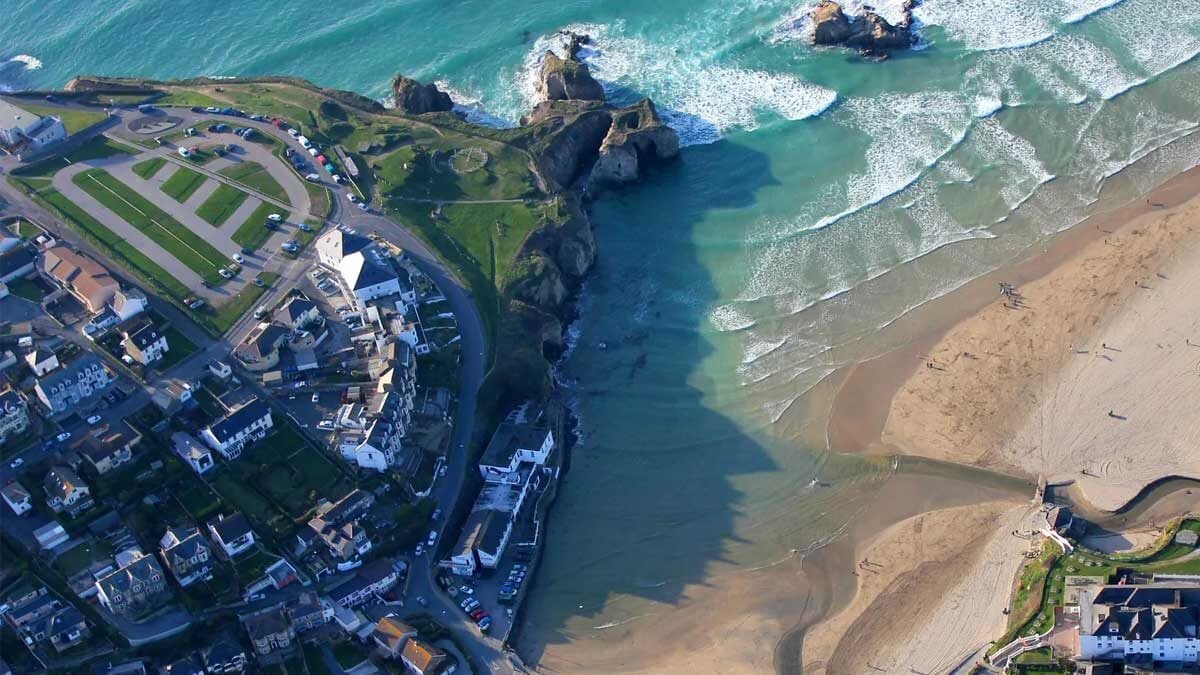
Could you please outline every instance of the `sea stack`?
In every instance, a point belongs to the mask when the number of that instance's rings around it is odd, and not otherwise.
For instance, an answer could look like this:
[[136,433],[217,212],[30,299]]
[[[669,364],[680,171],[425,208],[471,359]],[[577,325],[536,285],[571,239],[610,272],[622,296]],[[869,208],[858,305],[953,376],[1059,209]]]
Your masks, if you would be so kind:
[[453,110],[453,102],[449,95],[439,90],[434,83],[423,84],[413,79],[397,74],[392,81],[392,90],[396,107],[410,114],[422,114],[432,112],[441,112]]
[[884,57],[891,51],[910,48],[917,38],[911,30],[913,8],[917,5],[916,0],[906,0],[902,9],[903,14],[900,22],[894,25],[866,6],[860,14],[850,18],[839,4],[833,0],[821,0],[809,14],[813,24],[813,44],[856,48],[869,56]]
[[538,83],[538,93],[542,100],[550,101],[563,100],[580,100],[605,101],[603,87],[591,76],[588,66],[578,59],[576,55],[578,49],[574,40],[566,58],[562,58],[549,51],[544,55]]

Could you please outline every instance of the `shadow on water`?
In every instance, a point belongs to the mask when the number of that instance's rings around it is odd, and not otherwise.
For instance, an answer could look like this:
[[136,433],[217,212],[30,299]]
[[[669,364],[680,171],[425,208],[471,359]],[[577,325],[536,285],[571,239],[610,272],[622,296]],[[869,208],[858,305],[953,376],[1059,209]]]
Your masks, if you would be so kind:
[[565,625],[572,618],[596,619],[611,598],[633,596],[663,603],[677,603],[688,585],[705,583],[711,563],[729,560],[726,547],[738,538],[733,527],[741,495],[730,479],[742,474],[772,472],[778,468],[767,452],[732,421],[706,406],[702,389],[693,378],[714,350],[701,332],[704,309],[719,296],[693,238],[697,225],[715,211],[752,207],[757,189],[776,184],[766,154],[725,140],[714,144],[684,148],[682,159],[652,169],[640,186],[606,195],[595,204],[592,218],[598,243],[598,261],[587,281],[582,343],[565,370],[583,410],[585,439],[572,453],[572,465],[549,518],[548,546],[533,589],[524,633],[537,635],[536,640],[522,637],[521,654],[530,663],[539,663],[546,646],[575,640]]

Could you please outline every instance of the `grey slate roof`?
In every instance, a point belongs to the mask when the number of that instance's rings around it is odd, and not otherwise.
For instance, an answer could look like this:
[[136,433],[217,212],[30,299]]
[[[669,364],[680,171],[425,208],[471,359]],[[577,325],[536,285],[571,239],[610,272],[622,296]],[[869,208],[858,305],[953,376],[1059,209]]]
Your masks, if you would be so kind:
[[223,443],[251,425],[255,421],[270,414],[270,408],[263,400],[257,398],[236,409],[210,425],[209,429],[218,442]]
[[487,447],[479,463],[488,466],[508,466],[519,449],[533,450],[539,448],[544,441],[548,432],[547,428],[528,425],[505,422],[498,427]]

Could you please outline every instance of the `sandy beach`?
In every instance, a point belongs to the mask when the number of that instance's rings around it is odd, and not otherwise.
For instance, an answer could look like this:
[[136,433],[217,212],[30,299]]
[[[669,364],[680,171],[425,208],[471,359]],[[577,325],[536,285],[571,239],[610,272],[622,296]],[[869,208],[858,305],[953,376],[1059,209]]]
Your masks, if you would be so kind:
[[[1200,178],[1196,171],[1178,177],[1143,200],[1091,220],[1059,236],[1040,254],[974,282],[929,310],[943,321],[902,348],[849,370],[834,406],[829,435],[834,450],[919,456],[1069,485],[1071,494],[1099,512],[1118,510],[1150,483],[1170,475],[1200,477],[1200,425],[1195,406],[1200,393]],[[805,643],[805,673],[950,672],[1004,631],[1005,619],[991,610],[1005,607],[1026,543],[1011,535],[1029,509],[992,503],[923,514],[895,525],[861,549],[858,557],[889,562],[879,574],[861,578],[855,598],[839,613],[810,632]],[[1152,537],[1157,528],[1145,526],[1098,544],[1106,548],[1130,548]],[[1000,293],[1000,280],[1017,288],[1012,297]]]

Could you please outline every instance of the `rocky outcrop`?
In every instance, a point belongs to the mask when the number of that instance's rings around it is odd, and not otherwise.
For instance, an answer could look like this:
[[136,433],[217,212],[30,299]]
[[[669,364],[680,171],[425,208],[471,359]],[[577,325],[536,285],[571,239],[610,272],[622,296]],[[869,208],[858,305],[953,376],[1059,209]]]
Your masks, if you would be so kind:
[[392,87],[393,97],[397,108],[409,114],[419,114],[449,111],[453,108],[453,101],[449,95],[439,90],[434,83],[423,84],[410,78],[397,74],[392,81]]
[[845,14],[840,4],[831,0],[822,0],[813,9],[809,16],[813,23],[813,39],[815,44],[824,45],[844,46],[858,49],[869,55],[882,56],[893,50],[911,48],[916,38],[911,29],[913,9],[916,5],[916,0],[908,0],[904,3],[902,20],[895,26],[872,10],[866,9],[859,15],[853,18]]
[[594,263],[596,252],[596,245],[590,223],[576,194],[559,196],[548,210],[547,218],[523,243],[510,270],[506,291],[514,298],[552,314],[561,316],[571,290],[577,287]]
[[578,47],[576,46],[567,58],[561,58],[552,52],[547,51],[543,58],[537,88],[540,98],[545,101],[571,100],[604,101],[603,87],[591,76],[588,66],[577,58]]
[[651,99],[643,99],[634,105],[612,111],[612,124],[600,147],[597,159],[590,173],[588,186],[590,191],[597,192],[607,187],[632,182],[639,178],[641,165],[677,157],[679,150],[679,140],[676,132],[662,122]]

